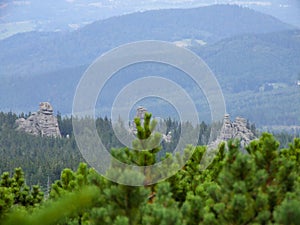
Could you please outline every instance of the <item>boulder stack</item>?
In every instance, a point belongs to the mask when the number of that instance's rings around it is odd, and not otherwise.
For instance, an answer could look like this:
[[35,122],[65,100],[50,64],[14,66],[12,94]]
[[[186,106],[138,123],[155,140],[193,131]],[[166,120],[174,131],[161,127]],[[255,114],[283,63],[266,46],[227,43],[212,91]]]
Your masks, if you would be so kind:
[[212,142],[209,146],[209,147],[213,148],[217,148],[218,146],[221,142],[225,142],[231,139],[238,139],[240,142],[241,147],[244,149],[251,141],[252,140],[256,139],[255,135],[253,133],[247,126],[247,120],[244,118],[240,117],[236,117],[235,121],[231,122],[230,120],[230,116],[231,115],[227,114],[224,117],[223,124],[219,135],[216,140]]
[[38,136],[55,137],[61,137],[61,134],[59,128],[57,119],[53,114],[53,108],[50,103],[46,102],[41,102],[39,106],[39,111],[37,112],[32,113],[27,119],[23,118],[17,119],[16,122],[17,126],[17,130],[23,131],[30,134]]

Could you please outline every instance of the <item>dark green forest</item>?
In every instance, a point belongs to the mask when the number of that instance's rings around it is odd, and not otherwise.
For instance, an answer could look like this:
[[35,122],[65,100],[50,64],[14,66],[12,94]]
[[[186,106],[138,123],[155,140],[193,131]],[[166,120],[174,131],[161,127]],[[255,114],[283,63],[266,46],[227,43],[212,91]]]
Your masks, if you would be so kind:
[[[114,146],[110,153],[116,158],[129,164],[146,166],[154,164],[161,156],[169,160],[170,167],[178,165],[181,160],[186,161],[186,165],[174,175],[157,184],[150,184],[151,174],[123,170],[117,179],[141,179],[145,185],[138,187],[126,186],[107,180],[84,162],[78,150],[72,133],[71,118],[58,116],[59,123],[63,138],[45,138],[33,136],[16,131],[14,122],[19,116],[12,113],[0,113],[0,152],[1,156],[0,167],[1,171],[0,188],[0,224],[162,224],[298,224],[300,220],[300,169],[300,140],[286,133],[273,135],[268,133],[257,133],[259,139],[252,141],[245,152],[240,149],[238,141],[234,140],[219,145],[217,155],[206,169],[202,169],[200,162],[206,151],[205,143],[208,137],[210,126],[203,123],[199,125],[201,129],[198,146],[186,146],[185,154],[173,157],[169,152],[172,147],[158,146],[147,151],[138,151],[119,146],[111,128],[111,121],[107,118],[99,118],[96,122],[101,138],[107,140],[106,147]],[[133,144],[137,150],[148,137],[150,142],[159,140],[159,136],[153,133],[156,124],[151,118],[151,114],[147,114],[143,127],[138,119],[135,120],[138,132]],[[180,133],[180,127],[177,122],[169,119],[168,129]],[[113,174],[121,169],[113,163],[108,172]],[[192,157],[188,159],[184,157],[190,153]],[[161,170],[162,175],[167,171]],[[282,140],[281,145],[278,140]]]
[[[7,113],[0,112],[0,174],[6,171],[13,174],[14,168],[22,167],[26,175],[26,181],[28,185],[37,184],[41,185],[42,189],[45,190],[49,179],[51,183],[59,178],[62,170],[66,168],[76,169],[80,162],[85,162],[81,155],[80,151],[78,150],[72,129],[72,117],[62,117],[59,112],[57,116],[62,138],[39,137],[24,133],[16,130],[15,120],[20,117],[26,118],[31,114],[25,115],[24,113],[17,115],[11,112]],[[96,119],[96,126],[102,142],[107,149],[124,147],[117,138],[114,133],[111,120],[106,117]],[[162,150],[157,154],[157,158],[162,158],[167,152],[171,152],[177,144],[177,140],[180,135],[180,123],[169,118],[166,120],[167,132],[171,131],[173,141],[167,144],[163,141],[162,146]],[[199,144],[207,144],[211,127],[203,122],[196,129],[200,129]]]

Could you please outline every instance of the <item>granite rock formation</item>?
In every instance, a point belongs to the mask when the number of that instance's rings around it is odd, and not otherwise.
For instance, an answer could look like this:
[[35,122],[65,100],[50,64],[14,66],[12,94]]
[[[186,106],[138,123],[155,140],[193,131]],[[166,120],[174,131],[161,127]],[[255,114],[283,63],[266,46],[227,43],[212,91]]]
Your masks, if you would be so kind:
[[50,103],[46,102],[42,102],[39,106],[39,111],[37,112],[32,113],[27,119],[23,118],[17,119],[16,122],[17,126],[17,130],[23,131],[30,134],[38,136],[38,135],[42,136],[51,137],[61,137],[61,134],[59,128],[57,119],[53,114],[53,108]]
[[244,118],[240,117],[236,117],[235,121],[231,122],[229,114],[224,115],[223,125],[219,135],[216,140],[212,142],[208,147],[216,149],[221,142],[225,142],[231,139],[238,139],[240,142],[241,148],[244,149],[252,140],[256,139],[255,135],[253,133],[247,126],[247,120]]

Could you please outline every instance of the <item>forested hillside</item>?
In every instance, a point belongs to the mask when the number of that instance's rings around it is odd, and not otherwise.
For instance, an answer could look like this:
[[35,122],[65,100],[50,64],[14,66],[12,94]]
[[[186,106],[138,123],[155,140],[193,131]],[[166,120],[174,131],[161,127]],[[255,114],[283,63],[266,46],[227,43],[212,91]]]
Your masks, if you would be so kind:
[[[300,31],[298,30],[288,31],[264,34],[252,34],[242,35],[231,38],[224,39],[217,43],[199,47],[191,48],[204,59],[213,70],[223,88],[224,92],[237,93],[245,91],[252,91],[257,92],[265,90],[272,90],[278,88],[295,85],[300,71],[299,63],[300,41],[299,37]],[[276,83],[277,85],[263,88],[269,83]]]
[[[61,133],[63,138],[51,138],[35,136],[21,132],[16,131],[16,127],[15,120],[20,117],[27,117],[30,115],[22,114],[19,116],[11,112],[7,113],[0,112],[0,173],[7,171],[11,173],[14,171],[14,168],[21,167],[25,171],[27,185],[40,184],[45,191],[48,181],[53,181],[59,178],[62,169],[67,167],[73,169],[77,167],[80,162],[84,162],[80,152],[77,147],[75,139],[73,135],[72,119],[68,117],[62,117],[59,113],[57,116]],[[124,147],[117,138],[113,130],[111,121],[107,118],[97,118],[96,125],[102,142],[107,149]],[[161,151],[157,153],[157,158],[160,159],[168,152],[172,152],[176,146],[180,135],[181,125],[178,121],[169,118],[165,120],[166,128],[166,133],[172,132],[172,143],[161,142],[162,146]],[[198,144],[203,146],[209,142],[211,126],[203,122],[195,128],[200,130]],[[282,147],[287,147],[289,142],[291,142],[296,135],[292,133],[282,132],[278,132],[274,134],[280,141]],[[259,135],[259,132],[255,128],[254,124],[249,124],[253,132]],[[296,133],[297,137],[300,134]]]
[[[279,148],[279,142],[270,134],[264,133],[258,139],[251,142],[244,154],[239,148],[239,143],[233,140],[219,146],[217,154],[212,163],[206,168],[202,168],[201,160],[206,150],[205,146],[190,146],[185,149],[185,153],[193,152],[192,157],[187,160],[186,165],[173,176],[157,184],[147,185],[148,173],[142,174],[137,171],[122,170],[118,175],[119,182],[125,179],[141,179],[145,185],[138,187],[126,186],[107,180],[85,164],[80,164],[77,169],[66,168],[61,173],[60,179],[52,182],[51,187],[45,191],[45,198],[39,186],[28,187],[24,181],[24,174],[20,168],[15,169],[13,174],[3,173],[0,182],[0,223],[5,225],[12,224],[126,224],[185,224],[189,225],[200,224],[298,224],[300,216],[300,194],[299,165],[300,139],[295,139],[286,149]],[[122,161],[135,165],[152,165],[155,161],[159,147],[148,151],[129,151],[125,147],[112,150],[112,155]],[[142,143],[144,136],[153,138],[147,117],[143,127],[136,121],[139,132],[136,140],[136,144]],[[174,157],[167,153],[166,157],[170,167],[176,166],[181,160],[185,160],[185,154]],[[114,174],[122,168],[112,164],[108,172]],[[10,114],[7,118],[1,114],[1,121],[13,121],[14,116]],[[167,171],[161,170],[162,175]]]
[[[295,26],[300,10],[298,0],[247,1],[215,0],[63,0],[58,3],[48,0],[0,1],[0,56],[0,225],[228,225],[300,225],[300,28]],[[40,102],[38,112],[35,106]]]
[[[155,10],[114,17],[104,20],[97,21],[73,32],[30,32],[16,35],[4,40],[0,41],[0,66],[0,74],[7,76],[17,75],[20,76],[26,76],[37,75],[46,72],[54,71],[81,65],[89,64],[103,53],[122,44],[142,40],[153,40],[176,41],[186,38],[190,38],[202,40],[206,42],[211,42],[238,35],[249,33],[263,33],[280,31],[293,29],[293,27],[278,20],[273,17],[257,12],[253,10],[236,6],[220,5],[189,9],[175,9]],[[224,24],[224,19],[229,22]]]
[[0,170],[2,174],[5,171],[12,173],[16,167],[22,167],[26,174],[26,180],[27,184],[39,184],[45,188],[47,184],[47,180],[53,181],[59,177],[62,169],[66,167],[74,169],[76,168],[79,162],[83,161],[77,147],[73,135],[69,139],[63,138],[60,139],[56,138],[37,137],[25,133],[16,131],[15,119],[17,118],[17,115],[10,113],[0,113]]
[[[22,167],[26,174],[26,180],[27,184],[40,184],[45,191],[48,180],[53,181],[59,178],[62,169],[67,167],[73,169],[77,167],[80,162],[84,162],[80,152],[77,147],[75,139],[73,135],[72,119],[68,117],[63,117],[59,114],[57,115],[62,138],[54,138],[34,136],[23,132],[17,131],[15,121],[19,116],[13,113],[6,113],[0,112],[0,173],[7,171],[11,173],[18,167]],[[107,118],[97,118],[96,125],[98,129],[99,136],[106,149],[119,148],[123,146],[114,134],[111,121]],[[172,151],[176,145],[180,132],[180,124],[170,118],[166,120],[167,132],[171,131],[173,140],[170,144],[162,143],[163,147],[157,157],[161,158],[168,152]],[[210,127],[203,122],[198,128],[201,129],[199,140],[199,144],[207,144],[209,137]],[[22,114],[19,117],[27,117],[30,115]]]
[[[99,56],[109,50],[120,45],[130,42],[145,40],[160,40],[179,43],[189,40],[191,43],[190,48],[206,61],[216,76],[224,93],[229,93],[226,97],[231,114],[236,113],[255,121],[259,125],[267,125],[274,121],[279,125],[282,118],[262,119],[257,115],[250,118],[249,107],[242,111],[234,112],[232,108],[237,109],[235,102],[240,101],[244,102],[248,99],[238,93],[249,91],[255,92],[271,83],[289,90],[296,81],[297,76],[300,71],[299,64],[299,31],[292,31],[293,27],[283,23],[275,18],[246,8],[232,5],[217,5],[190,9],[176,9],[154,10],[115,17],[105,20],[97,21],[73,32],[32,32],[19,34],[7,39],[0,41],[0,72],[1,76],[0,105],[2,111],[13,111],[18,112],[34,110],[35,102],[47,101],[52,103],[63,115],[68,114],[72,111],[72,102],[78,82],[89,65]],[[134,69],[125,74],[112,86],[118,90],[120,89],[120,79],[128,83],[130,75],[139,73],[140,77],[154,73],[171,79],[175,74],[167,69],[145,66],[142,70]],[[175,80],[190,93],[191,82]],[[266,98],[261,98],[264,102],[256,104],[263,107],[266,102]],[[267,101],[273,106],[278,104],[268,99]],[[285,107],[282,107],[276,115],[281,114]],[[287,103],[282,99],[277,99],[282,103]],[[256,111],[266,111],[267,107]],[[292,106],[298,107],[293,101]],[[102,108],[109,107],[105,104]]]

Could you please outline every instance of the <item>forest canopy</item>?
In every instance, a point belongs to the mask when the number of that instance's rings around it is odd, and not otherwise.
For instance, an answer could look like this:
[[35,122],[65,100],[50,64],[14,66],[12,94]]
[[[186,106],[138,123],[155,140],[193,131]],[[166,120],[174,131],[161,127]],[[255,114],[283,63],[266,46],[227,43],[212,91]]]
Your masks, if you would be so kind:
[[[135,187],[122,185],[108,180],[84,163],[76,150],[76,144],[72,137],[57,139],[36,137],[21,133],[15,132],[13,123],[17,116],[11,113],[0,113],[0,127],[1,137],[0,141],[1,155],[0,204],[0,224],[7,224],[297,224],[300,219],[300,173],[299,169],[300,159],[300,139],[295,138],[290,144],[283,148],[273,135],[268,133],[260,134],[259,139],[253,141],[245,148],[246,152],[241,151],[238,141],[234,140],[219,145],[217,155],[209,166],[205,169],[201,168],[201,160],[207,149],[204,145],[189,146],[185,149],[186,153],[193,152],[192,157],[188,159],[184,167],[174,175],[159,183],[149,185],[145,182],[143,186]],[[155,148],[152,152],[141,153],[129,151],[126,147],[112,149],[112,155],[118,159],[140,165],[152,165],[157,160],[156,156],[163,148]],[[138,176],[130,171],[123,171],[120,179],[143,179],[147,181],[147,177]],[[147,127],[139,125],[140,132],[137,136],[136,142],[147,136],[151,136]],[[45,187],[40,187],[42,182],[32,183],[34,174],[43,175],[47,182]],[[173,158],[170,153],[166,152],[164,157],[171,159],[172,165],[184,159],[184,155]],[[18,166],[14,169],[5,170],[5,166],[11,165],[15,166],[18,159],[22,161],[25,172]],[[31,160],[35,157],[39,157],[41,172],[36,170]],[[48,176],[46,172],[53,168],[57,170],[58,178]],[[31,173],[31,183],[27,182],[26,173]],[[114,173],[118,168],[111,164],[110,172]],[[142,157],[137,156],[146,154],[147,161]],[[15,156],[14,160],[5,155]],[[74,162],[67,157],[74,157]],[[41,166],[47,162],[45,168]]]

